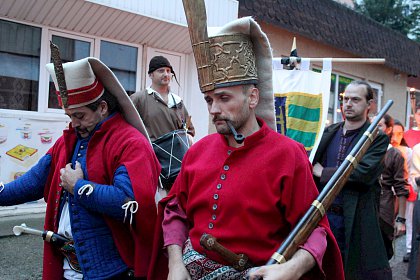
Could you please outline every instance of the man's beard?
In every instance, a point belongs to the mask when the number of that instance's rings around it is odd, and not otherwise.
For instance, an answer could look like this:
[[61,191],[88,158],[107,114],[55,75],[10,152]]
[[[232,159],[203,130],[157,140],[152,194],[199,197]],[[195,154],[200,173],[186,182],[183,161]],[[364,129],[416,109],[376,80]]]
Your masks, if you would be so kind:
[[[88,130],[90,129],[85,128],[81,129],[79,128],[75,128],[76,131],[81,137],[83,133],[84,134],[90,135],[91,131]],[[86,136],[83,136],[83,138],[86,138]]]
[[245,105],[241,108],[243,108],[239,113],[234,115],[234,119],[230,119],[230,118],[218,115],[219,116],[214,116],[212,120],[214,125],[216,121],[224,121],[223,125],[215,126],[218,133],[224,135],[234,135],[226,122],[228,120],[239,134],[241,130],[247,121],[249,117],[249,111]]
[[243,126],[243,122],[242,124],[240,120],[231,120],[227,118],[219,118],[215,117],[217,118],[213,118],[213,123],[217,122],[218,121],[223,121],[224,123],[223,125],[215,126],[216,130],[218,133],[226,136],[229,135],[233,135],[233,133],[231,129],[229,127],[227,123],[227,121],[229,121],[238,133],[238,131],[240,131]]
[[[232,134],[226,122],[226,121],[230,121],[230,120],[226,118],[214,117],[213,118],[213,123],[215,126],[216,130],[219,134],[226,135]],[[222,126],[217,126],[215,123],[218,121],[223,121],[225,124]]]
[[172,79],[167,80],[163,78],[159,81],[159,85],[162,86],[168,86],[170,84],[171,80]]
[[353,114],[344,114],[346,119],[352,121],[358,121],[363,119],[363,115],[355,115],[353,110]]

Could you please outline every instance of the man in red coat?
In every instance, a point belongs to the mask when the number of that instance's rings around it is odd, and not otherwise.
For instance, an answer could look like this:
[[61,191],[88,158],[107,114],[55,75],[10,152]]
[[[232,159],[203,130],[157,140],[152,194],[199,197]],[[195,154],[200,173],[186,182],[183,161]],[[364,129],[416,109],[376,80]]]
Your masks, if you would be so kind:
[[[69,129],[64,130],[63,135],[32,169],[16,180],[5,185],[0,194],[0,205],[11,205],[44,198],[47,203],[44,229],[65,236],[70,242],[61,248],[57,247],[52,243],[45,242],[44,253],[43,279],[145,279],[149,268],[156,217],[155,195],[160,171],[160,166],[154,154],[142,121],[128,96],[110,69],[96,58],[87,58],[73,62],[65,63],[63,66],[67,91],[57,92],[59,103],[71,120]],[[50,63],[47,67],[57,88],[62,89],[63,82],[54,66]]]
[[[312,175],[311,165],[302,145],[276,132],[272,88],[271,51],[268,39],[254,20],[250,18],[242,18],[225,25],[215,36],[208,39],[212,74],[201,76],[203,53],[194,53],[201,59],[196,61],[200,79],[200,86],[217,133],[209,135],[193,145],[184,157],[181,171],[169,195],[162,201],[163,215],[163,239],[169,260],[169,279],[241,279],[248,276],[252,279],[323,279],[344,279],[341,259],[337,245],[326,220],[322,220],[319,225],[286,263],[264,266],[269,259],[302,217],[318,194]],[[205,234],[214,236],[221,245],[233,253],[246,255],[249,261],[244,270],[237,269],[237,263],[217,250],[207,249],[200,240]],[[199,45],[206,42],[197,42],[192,36],[192,45]]]

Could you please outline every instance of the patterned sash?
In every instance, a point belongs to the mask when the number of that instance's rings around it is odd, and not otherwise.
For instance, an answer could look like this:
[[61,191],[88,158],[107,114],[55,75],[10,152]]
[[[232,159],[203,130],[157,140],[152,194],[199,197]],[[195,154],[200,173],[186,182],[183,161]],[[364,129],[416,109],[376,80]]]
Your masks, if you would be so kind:
[[250,269],[240,272],[236,270],[231,266],[227,266],[217,263],[202,255],[193,249],[190,239],[187,239],[184,246],[183,255],[183,260],[186,267],[190,275],[193,280],[208,280],[212,279],[227,280],[245,279]]
[[74,241],[72,240],[68,242],[67,242],[60,248],[59,249],[60,251],[64,256],[67,260],[71,269],[79,273],[83,273],[79,263],[77,257],[74,245]]

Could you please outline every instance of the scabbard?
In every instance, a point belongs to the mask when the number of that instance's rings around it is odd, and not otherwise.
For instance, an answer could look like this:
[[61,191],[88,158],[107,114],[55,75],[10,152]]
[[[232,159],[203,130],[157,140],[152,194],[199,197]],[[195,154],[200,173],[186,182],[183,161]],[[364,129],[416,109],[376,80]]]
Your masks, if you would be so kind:
[[37,235],[42,237],[44,241],[51,243],[55,247],[59,250],[68,261],[71,268],[77,272],[82,273],[82,271],[78,261],[74,245],[74,241],[66,237],[52,231],[47,230],[43,231],[36,229],[28,227],[24,223],[19,226],[15,226],[13,229],[14,234],[17,236],[21,235],[23,233],[27,233]]
[[44,231],[42,234],[43,239],[48,242],[59,248],[60,248],[70,241],[71,240],[59,234],[55,233],[52,231]]
[[216,238],[209,234],[204,233],[200,239],[200,244],[207,250],[213,251],[220,255],[220,256],[234,268],[239,271],[243,271],[244,270],[253,267],[249,261],[248,257],[244,254],[237,254],[231,251],[223,246],[218,242]]

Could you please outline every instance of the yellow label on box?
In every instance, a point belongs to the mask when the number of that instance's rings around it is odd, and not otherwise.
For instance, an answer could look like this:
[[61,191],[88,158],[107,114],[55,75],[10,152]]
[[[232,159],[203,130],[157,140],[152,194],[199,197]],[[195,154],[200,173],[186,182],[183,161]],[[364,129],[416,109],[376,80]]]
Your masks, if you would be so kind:
[[21,161],[25,161],[28,157],[29,158],[37,152],[37,149],[28,147],[21,145],[17,145],[17,146],[6,152],[6,154],[12,157]]

